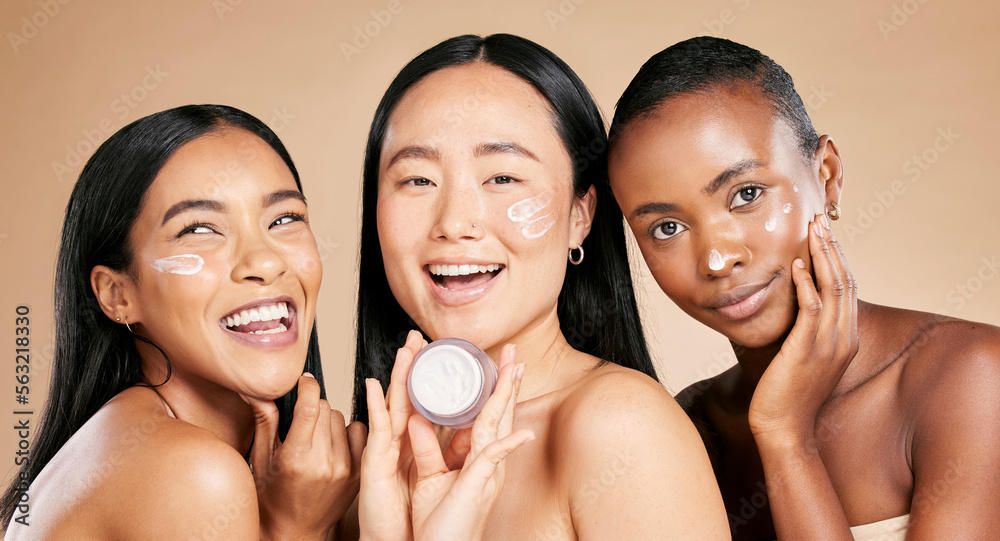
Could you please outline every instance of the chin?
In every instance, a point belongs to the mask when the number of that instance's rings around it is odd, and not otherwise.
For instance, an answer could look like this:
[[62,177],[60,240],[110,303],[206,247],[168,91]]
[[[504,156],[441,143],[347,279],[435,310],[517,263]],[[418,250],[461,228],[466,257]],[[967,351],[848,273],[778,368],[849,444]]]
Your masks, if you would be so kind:
[[791,320],[787,325],[773,322],[749,322],[740,328],[716,329],[734,344],[744,348],[755,349],[768,347],[776,344],[780,346],[784,341],[792,327],[795,320]]
[[304,369],[303,365],[299,367],[279,370],[274,371],[260,376],[260,385],[256,386],[255,392],[258,398],[272,400],[276,399],[286,394],[297,386],[298,380]]
[[786,335],[766,336],[760,334],[751,336],[742,335],[734,336],[727,335],[727,337],[734,346],[734,349],[742,348],[751,349],[758,349],[782,343]]

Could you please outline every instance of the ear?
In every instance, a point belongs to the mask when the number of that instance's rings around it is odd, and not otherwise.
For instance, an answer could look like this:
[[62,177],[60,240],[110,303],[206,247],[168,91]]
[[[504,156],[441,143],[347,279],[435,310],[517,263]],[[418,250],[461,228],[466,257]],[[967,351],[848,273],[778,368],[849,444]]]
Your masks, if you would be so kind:
[[595,186],[591,186],[585,194],[581,197],[574,197],[570,216],[571,224],[570,244],[567,248],[574,249],[579,247],[588,235],[591,229],[596,209],[597,195]]
[[819,179],[824,185],[825,195],[825,210],[829,209],[833,203],[839,204],[844,182],[844,174],[842,161],[837,147],[833,139],[826,135],[820,137],[815,159],[818,167],[817,172]]
[[111,269],[103,265],[97,265],[90,272],[90,283],[99,305],[106,316],[115,321],[121,323],[127,322],[133,324],[142,321],[137,305],[133,300],[135,296],[135,287],[133,279],[126,274]]

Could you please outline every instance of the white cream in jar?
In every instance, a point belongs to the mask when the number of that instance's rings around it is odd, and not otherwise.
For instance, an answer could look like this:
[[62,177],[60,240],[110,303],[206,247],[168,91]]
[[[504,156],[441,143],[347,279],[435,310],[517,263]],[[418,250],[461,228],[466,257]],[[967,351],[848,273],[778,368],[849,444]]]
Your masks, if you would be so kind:
[[495,387],[497,375],[495,364],[484,352],[469,342],[459,339],[447,338],[433,342],[421,350],[415,357],[410,369],[407,385],[411,403],[416,411],[432,422],[440,425],[461,428],[471,426]]

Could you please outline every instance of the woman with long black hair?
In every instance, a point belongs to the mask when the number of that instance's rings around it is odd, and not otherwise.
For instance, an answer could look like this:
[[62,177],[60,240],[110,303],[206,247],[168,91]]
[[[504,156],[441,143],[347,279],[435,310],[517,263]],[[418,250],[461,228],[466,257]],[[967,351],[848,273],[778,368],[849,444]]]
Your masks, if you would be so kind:
[[[364,429],[358,424],[345,431],[343,417],[324,401],[314,314],[322,270],[296,168],[281,142],[267,126],[247,113],[223,105],[183,106],[148,116],[123,128],[102,144],[84,168],[67,205],[56,272],[55,313],[56,348],[48,400],[30,457],[2,498],[2,516],[8,539],[216,539],[325,538],[355,496]],[[17,503],[30,500],[30,516],[18,516]]]
[[[363,463],[359,514],[363,525],[393,509],[402,517],[412,504],[413,527],[418,535],[423,515],[414,507],[436,498],[440,485],[458,484],[481,455],[502,466],[503,485],[477,501],[484,518],[466,526],[488,539],[725,539],[725,514],[706,453],[692,424],[658,382],[646,348],[634,298],[621,214],[609,190],[606,172],[607,141],[600,113],[579,77],[553,53],[526,39],[500,34],[487,37],[461,36],[439,43],[407,64],[390,85],[379,104],[368,138],[364,172],[354,416],[389,436],[369,442]],[[453,336],[470,341],[505,365],[519,363],[522,374],[515,421],[495,435],[503,438],[484,447],[479,429],[457,431],[443,454],[430,422],[411,412],[404,379],[421,342],[414,329],[433,340]],[[407,530],[390,527],[370,534],[376,539],[406,539]],[[373,459],[397,462],[396,468],[369,468]],[[412,477],[430,487],[426,495],[406,484]],[[372,378],[389,383],[388,405],[382,402],[382,389]],[[471,448],[475,458],[462,460]]]

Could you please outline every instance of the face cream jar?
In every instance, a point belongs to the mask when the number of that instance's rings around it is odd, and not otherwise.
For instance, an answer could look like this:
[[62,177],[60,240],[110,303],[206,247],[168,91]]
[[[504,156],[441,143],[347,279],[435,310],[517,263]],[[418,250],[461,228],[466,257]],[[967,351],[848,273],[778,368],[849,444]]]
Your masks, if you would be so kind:
[[407,384],[410,401],[416,411],[433,423],[454,428],[465,428],[472,425],[476,417],[495,388],[497,376],[496,366],[491,358],[474,345],[464,340],[453,338],[446,338],[432,342],[417,353],[412,363],[408,376]]

